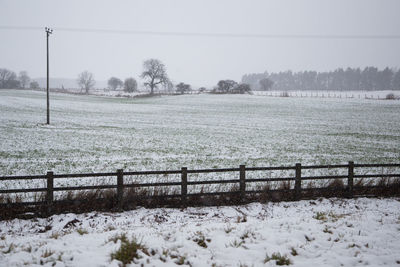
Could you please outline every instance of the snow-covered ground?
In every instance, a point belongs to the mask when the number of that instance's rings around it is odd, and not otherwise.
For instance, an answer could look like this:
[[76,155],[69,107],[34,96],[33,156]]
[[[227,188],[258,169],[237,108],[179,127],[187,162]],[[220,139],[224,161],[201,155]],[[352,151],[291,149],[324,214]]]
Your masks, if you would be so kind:
[[[383,101],[360,99],[296,98],[264,97],[252,95],[197,95],[169,96],[137,99],[61,94],[51,93],[51,126],[46,126],[46,96],[44,92],[21,90],[0,90],[0,175],[23,175],[44,174],[48,169],[58,173],[107,172],[121,168],[127,171],[179,169],[184,166],[190,169],[237,167],[241,164],[248,166],[270,166],[293,165],[297,162],[304,164],[342,164],[352,160],[358,163],[399,163],[400,156],[400,101]],[[89,183],[100,184],[110,179],[115,184],[115,177],[95,179],[57,179],[55,186]],[[217,176],[213,174],[189,175],[189,180],[223,178],[237,178],[238,174],[225,173]],[[249,178],[295,176],[292,170],[286,173],[278,172],[268,173],[264,172],[254,173]],[[26,181],[0,182],[0,189],[27,187]],[[167,177],[154,176],[137,178],[150,182]],[[333,169],[323,174],[342,175],[346,173],[345,169],[340,173]],[[36,180],[31,186],[45,186],[45,181]],[[170,181],[180,179],[179,175],[170,175]]]
[[179,263],[195,266],[276,266],[276,261],[269,258],[278,253],[296,266],[397,266],[400,262],[400,199],[373,199],[362,198],[349,200],[339,199],[323,199],[312,201],[289,202],[261,204],[256,203],[235,207],[219,207],[176,209],[141,209],[120,213],[99,213],[55,215],[45,219],[0,221],[0,266],[19,266],[32,265],[59,266],[118,266],[119,262],[111,259],[111,255],[121,247],[121,241],[117,237],[124,234],[130,241],[135,238],[146,248],[138,252],[140,258],[134,260],[134,265],[142,263],[146,266],[175,266]]

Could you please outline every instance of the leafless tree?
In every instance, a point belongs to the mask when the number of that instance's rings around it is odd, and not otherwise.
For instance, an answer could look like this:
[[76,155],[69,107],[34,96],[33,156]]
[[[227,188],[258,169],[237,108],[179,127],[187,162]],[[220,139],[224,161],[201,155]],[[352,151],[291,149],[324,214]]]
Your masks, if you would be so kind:
[[122,87],[123,85],[122,79],[121,81],[120,79],[115,77],[111,77],[108,81],[108,85],[112,90],[116,90],[118,87]]
[[18,79],[20,82],[21,87],[24,88],[28,85],[30,81],[30,77],[28,76],[27,71],[20,71],[18,78]]
[[168,84],[169,80],[167,75],[165,66],[162,62],[157,59],[150,59],[145,61],[144,60],[143,66],[144,70],[142,74],[141,73],[141,78],[145,79],[147,81],[143,84],[150,88],[150,94],[154,94],[154,89],[157,89],[160,84],[164,85]]
[[137,83],[135,79],[131,77],[132,78],[129,78],[125,79],[124,84],[124,91],[127,92],[132,92],[137,91]]
[[231,80],[220,80],[217,85],[217,91],[224,93],[228,93],[238,84],[235,81]]
[[11,89],[20,87],[19,86],[19,82],[15,73],[15,72],[9,70],[4,68],[0,68],[0,88],[6,88]]
[[176,85],[176,91],[181,94],[185,94],[183,93],[187,92],[191,91],[191,86],[188,84],[186,84],[182,82]]
[[80,89],[84,89],[86,94],[88,94],[90,89],[95,85],[95,82],[93,74],[87,71],[84,71],[78,75],[77,84],[82,88]]

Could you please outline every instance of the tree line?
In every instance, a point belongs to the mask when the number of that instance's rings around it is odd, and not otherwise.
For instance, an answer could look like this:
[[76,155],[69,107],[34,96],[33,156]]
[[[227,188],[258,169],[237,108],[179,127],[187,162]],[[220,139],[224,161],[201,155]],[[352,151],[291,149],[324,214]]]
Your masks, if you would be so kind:
[[[160,60],[156,59],[149,59],[143,62],[143,71],[140,76],[144,81],[144,86],[149,89],[151,95],[155,94],[155,90],[161,87],[168,88],[171,84],[167,74],[165,66]],[[112,90],[116,90],[122,88],[125,92],[129,92],[129,93],[138,91],[138,84],[136,80],[132,77],[128,77],[123,81],[117,77],[112,77],[107,81],[108,87]],[[84,71],[78,75],[77,82],[80,88],[87,94],[93,88],[95,84],[94,75],[88,71]]]
[[375,67],[367,67],[362,70],[359,68],[349,68],[345,69],[339,68],[333,71],[326,72],[306,71],[295,72],[289,71],[274,73],[267,73],[269,72],[259,73],[247,74],[242,77],[242,82],[249,84],[253,90],[276,90],[280,91],[299,90],[330,90],[351,91],[364,90],[368,91],[389,90],[400,90],[400,70],[392,69],[387,67],[381,70]]
[[28,71],[20,71],[18,75],[13,71],[9,70],[5,68],[0,68],[0,89],[21,89],[29,87],[30,88],[35,89],[39,88],[39,84],[35,81],[31,81],[31,80],[27,72]]
[[[174,85],[168,76],[165,65],[159,59],[149,59],[143,62],[143,71],[140,76],[144,81],[143,85],[148,89],[151,96],[159,89],[163,90],[170,93],[184,94],[192,91],[191,85],[183,82]],[[31,80],[26,71],[21,71],[18,76],[15,72],[5,69],[0,69],[0,88],[8,89],[25,88],[28,86],[33,89],[39,88],[39,85],[37,81],[31,81]],[[242,83],[238,83],[232,80],[220,80],[214,88],[208,90],[206,87],[199,87],[198,92],[202,93],[207,91],[212,93],[225,94],[229,93],[240,94],[249,93],[251,89],[249,84]],[[110,77],[107,82],[109,89],[114,90],[121,89],[129,93],[138,91],[138,82],[132,77],[128,77],[123,81],[117,77]],[[93,89],[96,83],[93,73],[86,70],[80,73],[79,73],[76,81],[82,92],[89,95],[90,90]]]

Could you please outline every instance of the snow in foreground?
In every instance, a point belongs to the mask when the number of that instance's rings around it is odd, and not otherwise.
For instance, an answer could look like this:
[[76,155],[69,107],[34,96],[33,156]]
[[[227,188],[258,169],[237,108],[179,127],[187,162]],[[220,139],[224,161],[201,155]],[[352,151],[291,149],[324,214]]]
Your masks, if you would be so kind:
[[141,209],[120,213],[97,213],[56,215],[46,219],[20,220],[4,221],[0,222],[0,266],[40,265],[73,266],[119,266],[118,260],[112,260],[110,255],[120,247],[121,241],[114,238],[124,232],[129,239],[135,237],[147,248],[148,255],[140,251],[136,264],[142,263],[147,266],[175,266],[180,263],[196,266],[275,266],[277,261],[267,258],[278,252],[288,258],[293,266],[350,266],[365,265],[376,266],[380,265],[395,266],[400,263],[400,199],[373,199],[361,198],[348,200],[338,199],[260,204],[256,203],[237,207],[219,207],[176,209]]

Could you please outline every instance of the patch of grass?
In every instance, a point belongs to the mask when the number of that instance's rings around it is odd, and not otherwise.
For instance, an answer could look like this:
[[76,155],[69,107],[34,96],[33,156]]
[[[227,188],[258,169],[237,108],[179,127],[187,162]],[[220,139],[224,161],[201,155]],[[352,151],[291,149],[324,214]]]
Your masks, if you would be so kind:
[[118,240],[121,240],[121,245],[119,249],[113,253],[111,255],[111,260],[117,260],[121,262],[123,266],[125,266],[130,263],[135,259],[138,259],[142,257],[139,255],[139,251],[141,251],[146,254],[149,255],[149,254],[146,247],[140,242],[135,238],[133,238],[132,241],[127,240],[123,241],[120,239]]
[[7,254],[11,252],[15,249],[15,245],[12,243],[11,243],[6,251],[2,252],[5,254]]
[[224,229],[225,233],[229,234],[234,228],[235,227],[226,226]]
[[111,237],[107,240],[107,243],[112,241],[113,243],[117,243],[118,239],[119,241],[120,239],[121,243],[127,242],[129,241],[125,233],[120,233],[122,234],[117,234]]
[[246,242],[242,240],[240,241],[239,241],[235,239],[234,241],[229,244],[229,246],[237,248],[241,246]]
[[305,234],[305,239],[309,242],[313,241],[314,240],[316,239],[314,238],[312,238],[306,235]]
[[279,266],[286,265],[291,265],[292,263],[290,259],[285,255],[281,255],[280,253],[274,253],[270,256],[266,255],[266,258],[264,259],[264,263],[266,263],[270,261],[275,261],[276,265],[281,265]]
[[324,234],[325,233],[333,234],[333,233],[326,224],[325,227],[323,230]]
[[243,217],[239,216],[237,218],[236,222],[239,223],[247,222],[247,216],[244,215]]
[[79,235],[89,234],[88,233],[88,231],[86,229],[80,228],[76,230]]
[[329,212],[328,216],[330,217],[333,222],[335,222],[342,218],[343,218],[347,215],[343,214],[336,214],[332,212]]
[[297,250],[293,247],[291,249],[291,255],[293,256],[297,256],[298,254]]
[[52,232],[52,234],[48,237],[53,239],[57,239],[62,235],[58,232]]
[[351,244],[347,246],[349,247],[346,248],[354,248],[355,247],[360,248],[360,246],[354,243]]
[[201,231],[197,231],[196,234],[196,235],[192,240],[200,246],[204,248],[207,248],[208,247],[206,241],[209,242],[211,242],[211,239],[207,238],[207,240],[204,235]]
[[323,221],[327,221],[327,214],[324,212],[317,212],[313,217],[314,219]]
[[47,258],[54,254],[54,251],[46,249],[41,256],[43,258]]
[[174,262],[178,265],[181,265],[186,264],[186,257],[184,256],[179,256],[177,260]]

